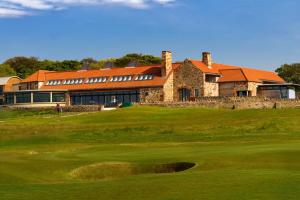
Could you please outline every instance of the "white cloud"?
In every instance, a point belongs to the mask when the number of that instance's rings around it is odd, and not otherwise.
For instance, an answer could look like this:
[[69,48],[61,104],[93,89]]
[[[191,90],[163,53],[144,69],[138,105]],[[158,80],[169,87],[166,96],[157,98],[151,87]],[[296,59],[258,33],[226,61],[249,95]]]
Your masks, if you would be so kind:
[[153,4],[164,5],[168,5],[175,2],[177,0],[0,0],[0,17],[18,17],[32,14],[36,11],[49,10],[58,10],[62,8],[67,8],[73,6],[98,6],[105,5],[124,6],[133,8],[138,9],[145,9],[149,7]]
[[0,7],[0,18],[3,17],[16,17],[23,16],[31,14],[23,10],[21,10],[10,8],[4,8]]

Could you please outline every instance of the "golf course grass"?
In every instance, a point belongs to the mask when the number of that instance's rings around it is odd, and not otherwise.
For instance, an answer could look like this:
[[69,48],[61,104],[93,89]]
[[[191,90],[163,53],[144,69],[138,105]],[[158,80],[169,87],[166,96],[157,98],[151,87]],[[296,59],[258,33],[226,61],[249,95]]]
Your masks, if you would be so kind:
[[300,200],[300,109],[256,110],[224,110],[196,108],[168,108],[133,106],[135,107],[96,113],[65,113],[59,116],[53,111],[0,111],[0,199],[45,200],[52,199],[77,200],[93,199],[106,200],[153,200],[210,200],[214,199],[229,200],[259,199],[266,200]]

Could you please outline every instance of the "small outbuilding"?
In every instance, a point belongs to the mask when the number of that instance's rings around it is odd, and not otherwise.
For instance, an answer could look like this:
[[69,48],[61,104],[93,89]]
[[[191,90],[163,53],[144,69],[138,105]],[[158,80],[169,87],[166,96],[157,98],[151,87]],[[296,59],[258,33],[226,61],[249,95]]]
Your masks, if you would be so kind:
[[272,98],[291,99],[296,99],[297,97],[297,91],[299,91],[300,89],[300,85],[296,84],[286,83],[282,84],[265,84],[259,85],[257,90],[258,96],[263,97]]

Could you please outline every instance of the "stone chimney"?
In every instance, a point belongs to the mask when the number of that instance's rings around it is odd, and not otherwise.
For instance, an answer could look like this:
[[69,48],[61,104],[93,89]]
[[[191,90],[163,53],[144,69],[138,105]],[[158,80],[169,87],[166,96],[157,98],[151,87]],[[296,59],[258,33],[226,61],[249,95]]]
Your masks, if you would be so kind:
[[202,55],[202,62],[207,66],[209,67],[207,68],[212,68],[212,62],[213,64],[212,57],[212,56],[210,52],[203,52]]
[[172,70],[172,52],[168,51],[163,51],[162,54],[162,64],[161,73],[162,77],[166,77]]

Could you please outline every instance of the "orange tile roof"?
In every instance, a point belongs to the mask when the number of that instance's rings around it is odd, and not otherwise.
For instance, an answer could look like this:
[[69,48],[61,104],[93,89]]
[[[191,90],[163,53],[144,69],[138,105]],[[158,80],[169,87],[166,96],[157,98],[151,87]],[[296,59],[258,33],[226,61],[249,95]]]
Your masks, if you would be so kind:
[[44,82],[45,80],[45,74],[52,71],[44,70],[40,70],[36,72],[25,79],[21,81],[22,83],[33,82]]
[[220,74],[219,70],[224,69],[233,69],[238,67],[234,66],[219,64],[213,63],[211,67],[212,68],[210,68],[201,61],[195,60],[190,60],[191,63],[197,67],[202,71],[205,73],[218,74]]
[[226,69],[220,70],[221,76],[219,80],[217,81],[220,82],[224,82],[241,81],[247,81],[247,79],[241,68],[237,68],[239,69]]
[[286,82],[274,72],[262,70],[252,69],[249,68],[236,66],[228,65],[213,63],[211,68],[205,65],[202,61],[190,60],[190,62],[204,72],[204,73],[221,74],[222,76],[219,80],[219,82],[241,81],[261,82],[266,81],[282,83]]
[[247,68],[242,68],[243,72],[247,78],[248,81],[259,82],[267,81],[271,82],[284,83],[286,82],[277,74],[275,72],[269,71],[260,70]]
[[112,82],[108,81],[104,83],[87,83],[68,85],[47,85],[45,84],[40,88],[45,90],[54,89],[80,90],[95,89],[125,88],[144,87],[150,87],[163,86],[165,79],[161,77],[161,65],[154,66],[133,67],[121,68],[117,68],[97,70],[86,70],[63,72],[48,72],[44,73],[45,77],[45,83],[50,80],[58,80],[73,79],[82,78],[84,79],[96,77],[107,77],[131,75],[133,76],[143,74],[150,74],[155,76],[152,80],[135,81],[134,78],[132,81],[116,82]]

